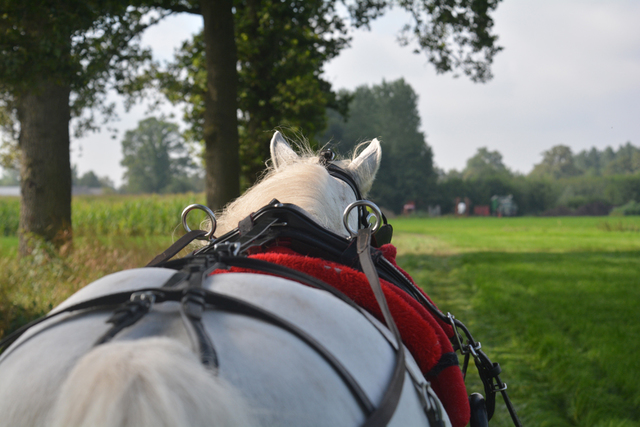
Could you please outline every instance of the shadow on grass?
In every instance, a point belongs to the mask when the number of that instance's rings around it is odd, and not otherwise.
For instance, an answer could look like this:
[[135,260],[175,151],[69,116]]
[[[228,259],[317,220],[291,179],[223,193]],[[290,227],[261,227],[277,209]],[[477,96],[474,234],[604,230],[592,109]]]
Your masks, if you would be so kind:
[[[481,252],[450,256],[406,255],[398,257],[398,261],[431,296],[444,312],[450,311],[470,327],[475,338],[481,341],[486,352],[494,361],[500,362],[504,372],[502,378],[510,385],[509,390],[525,425],[548,426],[635,426],[640,424],[640,400],[637,389],[640,378],[640,368],[634,357],[640,350],[640,322],[636,321],[640,296],[640,251],[618,252],[523,253]],[[491,426],[511,425],[508,414],[501,408]],[[481,391],[480,382],[470,382],[470,391]]]

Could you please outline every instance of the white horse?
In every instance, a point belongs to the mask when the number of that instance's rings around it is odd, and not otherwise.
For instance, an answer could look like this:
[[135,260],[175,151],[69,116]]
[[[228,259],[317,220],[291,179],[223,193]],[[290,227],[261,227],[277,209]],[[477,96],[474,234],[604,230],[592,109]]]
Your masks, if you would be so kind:
[[[0,426],[361,426],[368,418],[355,397],[336,372],[318,353],[297,337],[262,320],[222,311],[205,310],[202,321],[215,347],[219,363],[217,373],[203,367],[173,301],[155,305],[144,318],[106,344],[93,345],[111,327],[104,322],[114,310],[91,310],[63,314],[31,328],[0,355]],[[203,284],[204,288],[246,301],[272,312],[310,334],[341,362],[375,406],[380,402],[393,371],[396,354],[386,327],[325,291],[277,277],[246,273],[210,275]],[[298,155],[277,132],[271,143],[272,169],[264,179],[226,209],[217,224],[222,233],[235,228],[240,220],[276,198],[282,203],[294,203],[320,224],[337,234],[348,236],[341,219],[345,207],[356,199],[351,187],[330,175],[314,154]],[[161,286],[177,271],[165,268],[141,268],[114,273],[88,285],[57,307],[53,313],[82,301],[117,292]],[[424,396],[417,386],[427,384],[411,356],[405,351],[407,368],[400,399],[389,426],[429,426],[424,407]],[[370,189],[381,159],[380,143],[375,139],[351,160],[338,163],[351,174],[363,193]],[[430,395],[448,426],[450,421],[434,394],[426,387],[421,391]],[[353,217],[351,226],[358,228]]]

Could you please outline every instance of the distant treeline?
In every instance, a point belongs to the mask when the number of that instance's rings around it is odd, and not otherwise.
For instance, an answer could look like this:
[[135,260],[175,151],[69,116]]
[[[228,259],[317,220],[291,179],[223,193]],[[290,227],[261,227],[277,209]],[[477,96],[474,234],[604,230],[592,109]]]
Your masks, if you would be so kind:
[[477,154],[468,160],[465,169],[460,172],[454,170],[447,173],[441,171],[434,197],[426,203],[440,204],[444,212],[453,212],[453,200],[457,197],[468,197],[475,205],[488,205],[492,196],[512,194],[518,206],[518,214],[604,214],[614,207],[626,206],[617,211],[622,214],[639,214],[637,203],[640,199],[640,149],[628,142],[617,150],[608,147],[601,151],[595,148],[574,155],[568,146],[558,145],[543,153],[543,160],[527,175],[514,173],[504,166],[501,155],[496,151],[490,152],[485,148],[479,149]]
[[[342,91],[340,97],[349,100],[348,116],[343,116],[333,109],[328,112],[328,129],[317,137],[321,141],[329,141],[343,156],[354,150],[357,142],[377,137],[381,139],[383,148],[382,163],[370,195],[379,205],[398,213],[402,212],[404,204],[414,201],[418,211],[427,211],[429,206],[439,205],[441,213],[453,213],[456,198],[468,198],[473,205],[490,205],[491,197],[512,195],[520,215],[591,213],[607,214],[613,206],[635,206],[634,202],[640,202],[640,149],[628,142],[616,150],[610,147],[601,151],[595,148],[574,155],[568,146],[558,145],[543,153],[543,158],[528,175],[513,172],[505,165],[499,152],[481,148],[469,159],[462,171],[453,170],[446,172],[434,166],[432,151],[423,133],[419,131],[420,119],[417,109],[417,96],[409,84],[402,79],[377,85],[359,87],[352,92]],[[635,207],[624,210],[630,214]]]
[[[357,87],[354,91],[340,91],[337,96],[347,104],[347,116],[335,109],[327,109],[327,128],[309,139],[313,146],[322,146],[326,143],[345,158],[357,149],[359,143],[377,137],[382,141],[383,153],[381,165],[369,197],[381,206],[400,214],[405,204],[414,202],[417,211],[427,212],[430,206],[440,206],[441,214],[453,213],[456,199],[469,199],[472,205],[491,205],[491,197],[512,195],[520,215],[608,214],[615,206],[620,214],[640,214],[640,149],[628,142],[617,149],[608,147],[602,151],[594,148],[573,154],[569,146],[557,145],[544,152],[542,160],[528,175],[513,172],[505,165],[499,152],[481,148],[469,159],[462,171],[443,171],[434,166],[432,150],[420,128],[420,118],[417,108],[418,96],[402,78],[392,82],[384,81],[379,85]],[[81,176],[73,168],[73,185],[104,188],[105,193],[165,193],[198,192],[204,190],[204,178],[198,161],[175,124],[151,117],[140,122],[138,128],[127,132],[122,142],[124,158],[121,164],[126,168],[123,187],[115,191],[113,182],[90,171]],[[263,156],[254,153],[254,164],[244,158],[245,165],[243,187],[253,182],[257,165],[264,166]],[[17,171],[5,171],[0,184],[9,185],[18,183]],[[12,221],[0,227],[0,233],[17,227]],[[300,137],[293,131],[284,129],[294,140]],[[78,224],[74,211],[74,228]]]

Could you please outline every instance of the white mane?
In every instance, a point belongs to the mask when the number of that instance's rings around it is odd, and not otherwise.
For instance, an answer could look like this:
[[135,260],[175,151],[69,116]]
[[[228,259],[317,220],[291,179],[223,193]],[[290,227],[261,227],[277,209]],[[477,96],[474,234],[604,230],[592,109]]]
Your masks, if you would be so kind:
[[[316,222],[341,235],[347,235],[342,222],[342,215],[346,206],[355,200],[355,194],[347,184],[338,179],[331,177],[325,168],[320,163],[319,157],[305,144],[299,147],[303,154],[299,156],[284,139],[280,133],[276,131],[271,142],[271,165],[263,178],[243,195],[228,205],[219,216],[216,234],[219,236],[237,227],[238,222],[267,204],[275,198],[281,202],[294,204],[305,210]],[[370,190],[380,163],[381,153],[379,140],[376,139],[360,146],[367,146],[360,152],[356,151],[351,159],[333,162],[351,173],[358,184],[363,195]],[[355,222],[355,213],[350,220]]]

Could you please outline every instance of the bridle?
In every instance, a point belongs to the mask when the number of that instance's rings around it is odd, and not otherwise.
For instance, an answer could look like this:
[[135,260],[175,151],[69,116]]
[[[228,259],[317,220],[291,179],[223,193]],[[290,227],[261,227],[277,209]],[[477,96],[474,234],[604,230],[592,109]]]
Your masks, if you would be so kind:
[[[330,176],[342,181],[350,187],[354,193],[356,198],[355,204],[358,208],[358,229],[368,228],[372,225],[370,221],[373,215],[377,219],[374,225],[373,239],[372,239],[374,246],[378,247],[386,243],[390,243],[393,231],[392,227],[388,224],[386,216],[382,212],[374,203],[370,203],[363,197],[358,185],[353,176],[345,170],[332,162],[335,158],[335,153],[329,148],[319,152],[319,158],[320,164],[324,166]],[[358,233],[348,225],[348,216],[343,216],[343,222],[347,230],[352,236]],[[367,212],[367,207],[371,208],[373,213]],[[347,211],[353,204],[348,206]]]
[[[335,153],[330,149],[322,150],[319,155],[320,164],[324,166],[329,175],[342,181],[348,185],[353,191],[356,197],[356,201],[364,200],[363,198],[358,185],[352,175],[332,162],[335,158]],[[370,216],[367,212],[365,206],[358,206],[358,228],[365,228],[370,226],[369,220]]]

